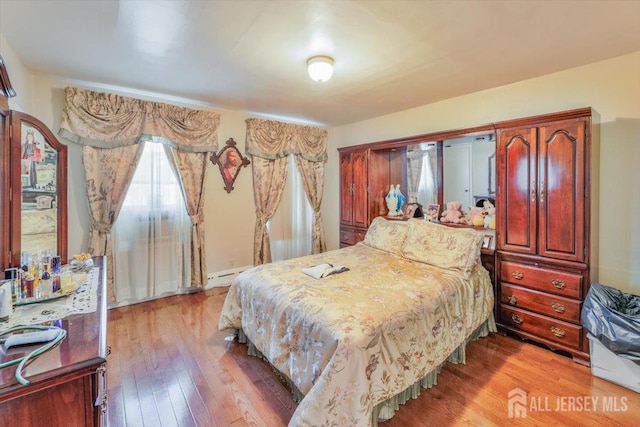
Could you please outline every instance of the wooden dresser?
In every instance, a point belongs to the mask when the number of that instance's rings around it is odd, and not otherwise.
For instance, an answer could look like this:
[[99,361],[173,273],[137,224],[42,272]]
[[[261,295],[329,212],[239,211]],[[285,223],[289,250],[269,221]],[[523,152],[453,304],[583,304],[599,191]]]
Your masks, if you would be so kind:
[[579,362],[588,363],[589,355],[586,332],[580,324],[580,311],[591,281],[596,280],[596,272],[590,267],[597,264],[593,254],[592,236],[597,236],[597,217],[591,212],[592,198],[597,197],[597,188],[592,179],[591,171],[597,171],[597,147],[592,145],[591,128],[592,112],[589,108],[526,119],[509,128],[499,128],[497,142],[498,188],[496,201],[497,215],[497,299],[499,303],[497,323],[504,329],[521,337],[543,343],[552,349],[566,352]]
[[[57,346],[38,357],[23,370],[23,375],[32,383],[26,387],[17,383],[14,376],[15,366],[0,369],[0,427],[39,427],[62,426],[69,427],[104,426],[106,411],[106,357],[107,353],[106,340],[106,270],[103,264],[107,261],[102,257],[95,257],[94,264],[100,267],[97,307],[97,312],[70,316],[62,320],[62,326],[67,332],[66,338]],[[17,347],[6,354],[0,351],[0,363],[15,358]],[[32,351],[34,347],[24,347]]]

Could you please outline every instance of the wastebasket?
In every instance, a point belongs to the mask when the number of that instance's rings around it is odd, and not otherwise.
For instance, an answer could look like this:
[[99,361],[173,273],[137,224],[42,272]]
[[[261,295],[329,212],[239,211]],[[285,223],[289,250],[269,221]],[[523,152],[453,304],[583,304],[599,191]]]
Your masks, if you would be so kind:
[[593,283],[584,302],[581,318],[582,325],[588,332],[588,338],[590,342],[591,369],[593,375],[621,385],[640,393],[640,296],[629,294],[613,288],[597,283]]

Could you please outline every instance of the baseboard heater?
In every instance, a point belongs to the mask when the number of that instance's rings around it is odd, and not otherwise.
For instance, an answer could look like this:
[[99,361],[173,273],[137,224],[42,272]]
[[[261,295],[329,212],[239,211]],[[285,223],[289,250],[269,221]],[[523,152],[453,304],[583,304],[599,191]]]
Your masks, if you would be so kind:
[[228,286],[235,277],[243,271],[251,268],[251,266],[247,266],[213,273],[209,273],[207,277],[207,288]]

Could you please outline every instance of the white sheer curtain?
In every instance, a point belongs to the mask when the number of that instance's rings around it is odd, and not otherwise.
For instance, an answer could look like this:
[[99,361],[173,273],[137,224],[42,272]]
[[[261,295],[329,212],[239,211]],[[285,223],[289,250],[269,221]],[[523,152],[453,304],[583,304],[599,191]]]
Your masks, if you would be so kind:
[[312,244],[312,228],[313,210],[306,196],[302,183],[301,176],[296,166],[295,160],[291,154],[288,159],[289,163],[288,175],[284,192],[280,203],[275,214],[267,223],[270,238],[272,261],[274,262],[311,254]]
[[114,280],[116,304],[122,305],[159,297],[165,294],[172,294],[185,290],[190,282],[190,258],[189,253],[191,233],[191,222],[186,210],[178,179],[171,167],[161,144],[146,141],[140,161],[126,195],[123,206],[112,230],[113,240]]
[[436,204],[437,200],[436,179],[435,175],[437,166],[436,161],[436,149],[430,146],[425,148],[425,154],[422,159],[422,165],[419,182],[417,189],[417,201],[422,205],[425,212],[429,204]]

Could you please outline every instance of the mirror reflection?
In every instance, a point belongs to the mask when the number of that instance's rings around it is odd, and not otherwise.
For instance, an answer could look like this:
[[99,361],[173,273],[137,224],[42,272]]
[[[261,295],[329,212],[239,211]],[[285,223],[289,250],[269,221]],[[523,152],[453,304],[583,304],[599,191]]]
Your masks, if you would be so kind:
[[417,202],[424,206],[431,204],[438,204],[438,177],[442,176],[442,194],[441,200],[445,203],[452,201],[458,201],[462,202],[464,212],[468,212],[470,207],[481,206],[485,199],[495,200],[495,138],[493,133],[476,135],[468,135],[442,141],[442,170],[440,175],[438,169],[437,144],[433,142],[411,145],[407,146],[407,182],[409,199]]
[[408,203],[418,203],[425,207],[429,205],[438,203],[437,168],[438,167],[437,156],[436,143],[421,143],[407,146],[407,187]]
[[36,129],[23,122],[21,128],[21,185],[22,189],[21,214],[21,252],[38,252],[47,248],[52,253],[57,253],[57,228],[58,220],[56,187],[57,177],[57,152],[46,141],[44,136]]
[[474,207],[480,201],[488,198],[495,199],[495,189],[489,188],[495,180],[495,167],[491,171],[489,166],[491,157],[495,158],[495,141],[492,134],[461,137],[444,141],[443,146],[443,198],[445,203],[451,201],[460,201],[463,205],[463,211],[467,212],[470,207]]

